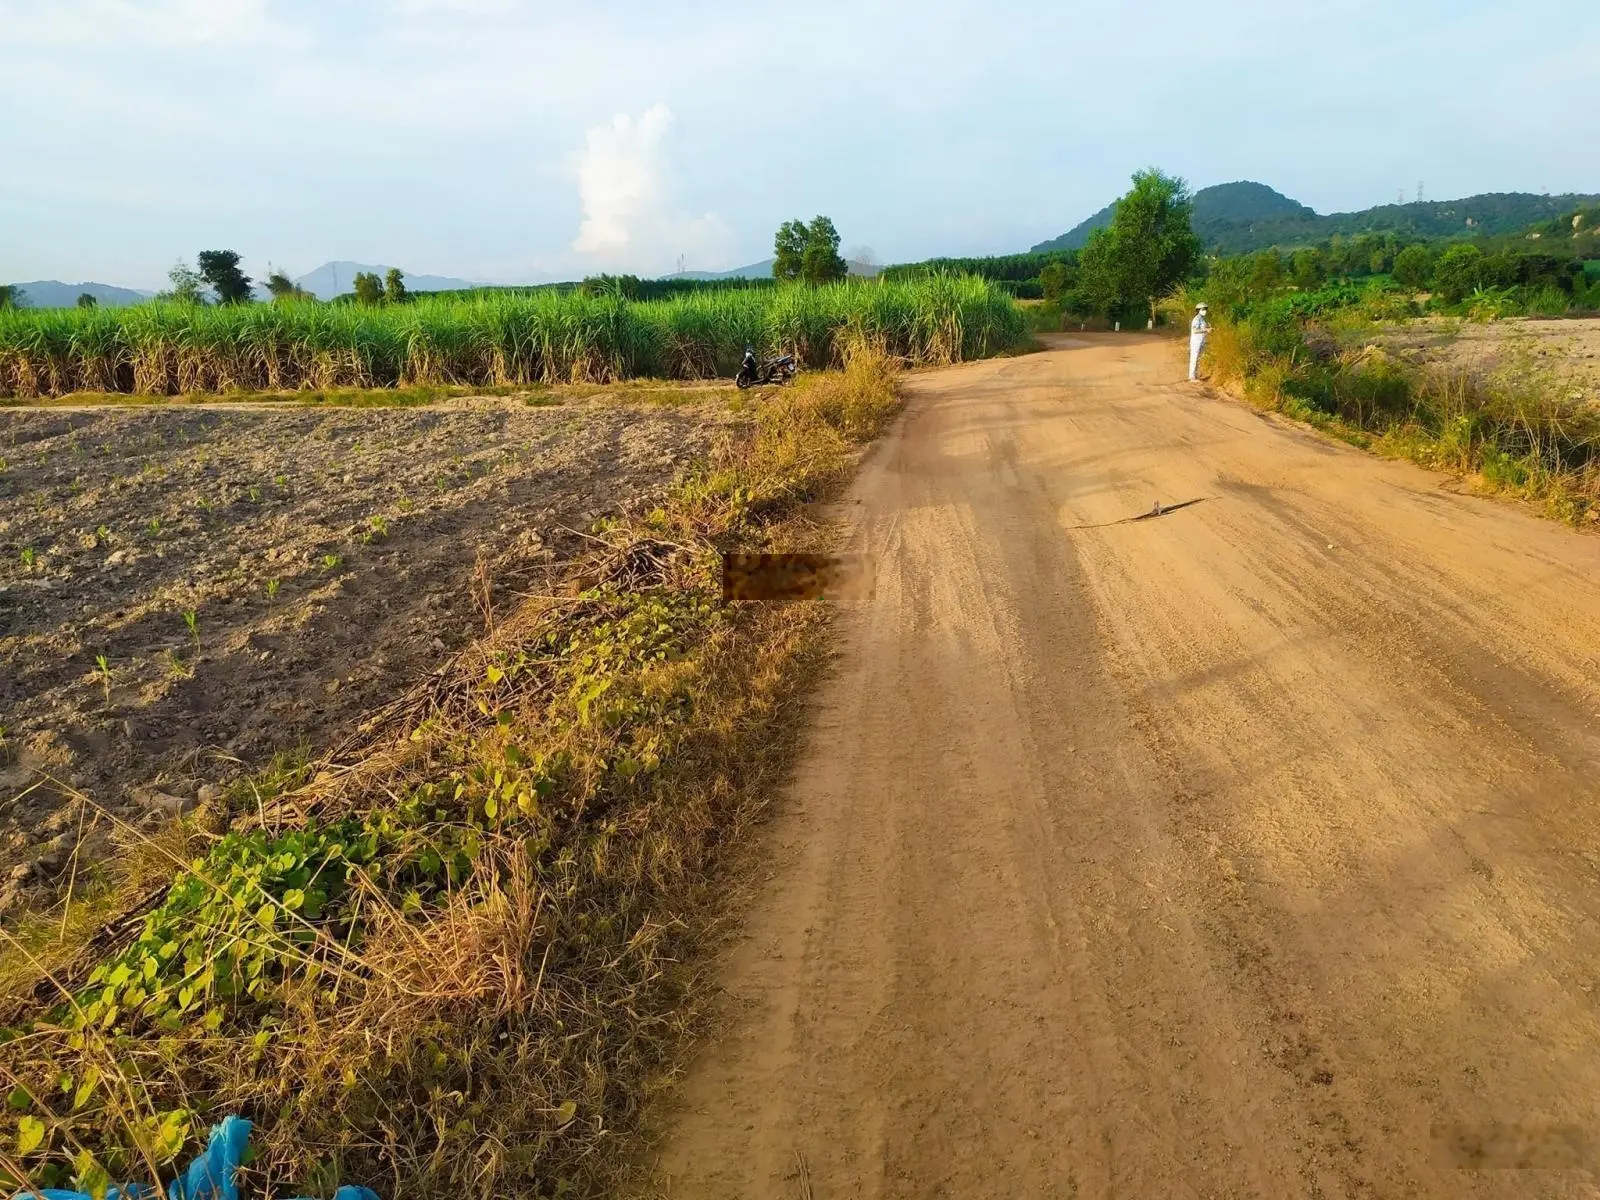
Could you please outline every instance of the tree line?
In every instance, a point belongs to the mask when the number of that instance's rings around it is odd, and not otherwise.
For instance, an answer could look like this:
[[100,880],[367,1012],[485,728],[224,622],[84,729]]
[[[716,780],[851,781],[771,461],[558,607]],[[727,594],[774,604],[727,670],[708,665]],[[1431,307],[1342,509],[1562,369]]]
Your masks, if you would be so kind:
[[[1600,309],[1600,277],[1592,280],[1579,256],[1540,247],[1540,230],[1484,243],[1419,239],[1392,232],[1333,237],[1318,245],[1290,250],[1271,249],[1230,257],[1206,256],[1191,226],[1192,196],[1183,180],[1152,169],[1134,174],[1132,189],[1116,203],[1110,225],[1093,233],[1079,254],[1044,264],[1038,276],[1042,298],[1065,314],[1142,324],[1157,320],[1157,301],[1182,287],[1203,292],[1214,305],[1227,307],[1290,290],[1307,294],[1340,281],[1377,277],[1383,285],[1426,298],[1434,307],[1455,308],[1471,302],[1488,303],[1501,313]],[[1581,211],[1551,224],[1557,231],[1582,232],[1597,213]]]
[[[241,269],[241,255],[231,250],[200,251],[193,267],[181,260],[168,272],[169,287],[157,294],[156,300],[176,303],[201,304],[212,302],[222,306],[251,304],[255,301],[254,280]],[[383,278],[374,273],[358,272],[352,282],[352,292],[336,298],[334,302],[353,303],[365,306],[406,303],[410,298],[401,270],[390,268]],[[271,269],[263,284],[274,301],[311,301],[317,298],[280,270]]]

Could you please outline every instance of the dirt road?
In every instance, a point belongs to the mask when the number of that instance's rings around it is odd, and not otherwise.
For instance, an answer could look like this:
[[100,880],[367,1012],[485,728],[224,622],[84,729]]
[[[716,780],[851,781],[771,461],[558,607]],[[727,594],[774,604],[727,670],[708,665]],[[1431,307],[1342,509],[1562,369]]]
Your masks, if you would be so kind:
[[[1493,501],[1450,494],[1437,477],[1327,442],[1184,383],[1172,343],[1127,337],[1059,340],[1052,352],[918,377],[903,424],[868,463],[853,494],[856,546],[879,557],[875,598],[843,614],[844,635],[796,780],[769,833],[771,868],[725,971],[730,1028],[693,1066],[665,1128],[655,1181],[672,1198],[1592,1196],[1600,1174],[1600,542]],[[1454,1170],[1444,1148],[1477,1144],[1487,1164],[1539,1163],[1549,1170]],[[1202,502],[1151,520],[1107,525],[1162,503]]]

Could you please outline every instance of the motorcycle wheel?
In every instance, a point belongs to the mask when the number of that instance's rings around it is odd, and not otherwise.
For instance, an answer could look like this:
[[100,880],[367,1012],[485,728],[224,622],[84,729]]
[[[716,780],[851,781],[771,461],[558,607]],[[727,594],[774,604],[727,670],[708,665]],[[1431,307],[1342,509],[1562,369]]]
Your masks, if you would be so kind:
[[741,371],[735,378],[736,387],[741,390],[746,390],[752,385],[753,381],[749,375]]

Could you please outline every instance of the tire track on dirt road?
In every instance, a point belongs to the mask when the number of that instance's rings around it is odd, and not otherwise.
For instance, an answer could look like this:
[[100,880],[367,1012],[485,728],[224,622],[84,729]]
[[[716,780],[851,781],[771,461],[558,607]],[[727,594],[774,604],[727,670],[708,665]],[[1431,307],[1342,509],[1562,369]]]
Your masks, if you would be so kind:
[[[800,1196],[836,1198],[936,1196],[1581,1196],[1595,1186],[1584,1170],[1454,1171],[1433,1160],[1430,1130],[1518,1122],[1553,1131],[1543,1147],[1556,1165],[1575,1166],[1569,1125],[1600,1147],[1600,1018],[1593,981],[1600,931],[1600,543],[1501,503],[1446,493],[1435,476],[1342,447],[1184,384],[1170,343],[1127,336],[1056,339],[1050,352],[914,377],[904,421],[866,465],[852,494],[853,546],[878,558],[875,597],[843,614],[839,652],[792,786],[767,835],[773,868],[724,967],[727,1027],[690,1069],[674,1111],[663,1114],[655,1184],[670,1197]],[[1200,495],[1208,502],[1144,522],[1090,527]]]

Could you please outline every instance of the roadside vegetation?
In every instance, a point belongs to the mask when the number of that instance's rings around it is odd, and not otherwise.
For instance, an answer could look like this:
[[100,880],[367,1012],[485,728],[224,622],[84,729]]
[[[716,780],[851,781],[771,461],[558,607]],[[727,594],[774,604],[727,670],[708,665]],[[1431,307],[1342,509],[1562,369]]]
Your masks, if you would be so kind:
[[746,345],[796,354],[807,368],[839,365],[849,337],[867,337],[907,363],[939,363],[980,356],[1011,346],[1023,334],[1023,318],[1005,292],[977,278],[938,276],[910,282],[713,290],[636,303],[615,292],[573,292],[367,305],[296,303],[208,305],[178,301],[119,309],[0,310],[0,396],[24,399],[83,391],[156,395],[209,392],[427,385],[495,386],[614,381],[633,378],[696,379],[732,375]]
[[[1531,339],[1508,338],[1490,367],[1471,367],[1436,357],[1412,361],[1385,347],[1386,333],[1433,307],[1390,280],[1377,279],[1300,291],[1286,285],[1207,288],[1207,295],[1217,294],[1206,360],[1214,380],[1237,387],[1250,401],[1308,422],[1356,444],[1427,466],[1475,478],[1483,488],[1541,502],[1547,515],[1569,522],[1600,520],[1600,386],[1556,359],[1536,355]],[[1446,308],[1475,321],[1494,320],[1503,313],[1479,293]],[[1448,341],[1464,317],[1455,314],[1436,321],[1440,335]]]

